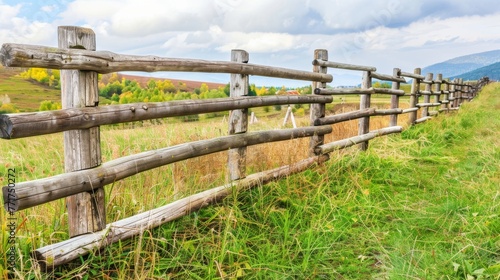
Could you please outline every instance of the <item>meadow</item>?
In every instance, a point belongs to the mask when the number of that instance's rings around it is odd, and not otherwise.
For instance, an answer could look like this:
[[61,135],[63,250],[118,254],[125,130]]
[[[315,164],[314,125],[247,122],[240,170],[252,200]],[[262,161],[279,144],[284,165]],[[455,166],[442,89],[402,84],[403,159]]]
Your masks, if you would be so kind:
[[[473,102],[464,104],[459,112],[440,115],[431,121],[407,129],[402,133],[372,140],[368,151],[360,152],[355,148],[333,153],[327,163],[306,172],[244,192],[235,192],[217,204],[192,213],[178,220],[88,255],[48,273],[40,272],[30,257],[30,251],[48,244],[68,239],[64,199],[17,212],[17,243],[19,271],[16,276],[21,279],[358,279],[500,279],[500,168],[500,115],[500,84],[490,84]],[[112,222],[165,204],[179,198],[226,183],[226,153],[217,153],[159,168],[133,176],[106,187],[107,222]],[[227,117],[207,118],[201,116],[200,122],[183,122],[174,118],[161,120],[162,124],[146,122],[102,127],[101,137],[103,161],[143,151],[165,147],[184,142],[211,138],[227,134]],[[64,173],[62,133],[45,136],[14,140],[3,140],[0,161],[0,174],[6,174],[8,168],[15,168],[18,182]],[[248,172],[252,173],[295,162],[306,157],[308,138],[249,147]],[[285,110],[268,112],[262,108],[255,108],[259,122],[250,126],[250,130],[276,129],[283,126]],[[334,132],[326,137],[327,142],[357,134],[357,122],[352,121],[334,125]],[[333,112],[349,111],[356,107],[353,99],[341,104],[337,99],[328,109]],[[371,122],[371,130],[387,125],[388,117],[374,117]],[[304,116],[295,116],[299,126],[309,124],[307,109]],[[0,275],[6,276],[5,256],[0,257]],[[373,102],[382,107],[386,105],[387,98],[377,96]],[[7,234],[3,231],[1,243],[5,253],[7,246]],[[1,211],[2,229],[6,227],[6,211]],[[1,176],[0,180],[5,186],[7,177]],[[402,115],[400,121],[403,125],[406,120]]]

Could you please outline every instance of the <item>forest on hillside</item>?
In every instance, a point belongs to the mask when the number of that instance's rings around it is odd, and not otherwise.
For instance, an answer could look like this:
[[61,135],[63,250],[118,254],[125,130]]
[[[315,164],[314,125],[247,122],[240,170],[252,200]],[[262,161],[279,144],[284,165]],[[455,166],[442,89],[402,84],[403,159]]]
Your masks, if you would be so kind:
[[[217,88],[211,88],[205,83],[201,83],[201,87],[189,91],[186,83],[182,82],[175,83],[167,79],[149,79],[145,85],[133,79],[128,79],[117,73],[109,74],[99,75],[99,98],[100,105],[115,104],[123,104],[139,102],[162,102],[176,100],[222,98],[230,96],[230,92],[229,83],[224,86],[220,86]],[[60,71],[40,68],[31,68],[19,74],[24,78],[37,82],[45,86],[56,88],[60,88]],[[288,94],[293,90],[293,94],[311,94],[311,86],[294,89],[283,87],[279,88],[262,86],[258,87],[254,84],[250,84],[248,90],[248,96],[255,96],[274,95],[279,94],[283,95]],[[61,109],[61,102],[43,101],[40,105],[39,111],[50,110]],[[280,111],[279,105],[275,109]]]

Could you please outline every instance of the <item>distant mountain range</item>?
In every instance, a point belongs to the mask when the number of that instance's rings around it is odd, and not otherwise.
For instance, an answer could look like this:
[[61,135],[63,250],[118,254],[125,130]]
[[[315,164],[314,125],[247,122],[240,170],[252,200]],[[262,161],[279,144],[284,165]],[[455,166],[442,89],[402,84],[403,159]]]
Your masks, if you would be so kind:
[[449,79],[461,78],[465,80],[477,80],[481,78],[486,76],[490,78],[490,80],[496,80],[496,81],[500,80],[500,62],[497,62],[490,65],[483,67],[477,69],[472,71],[455,76],[454,76]]
[[[464,78],[464,80],[475,80],[484,76],[488,76],[491,80],[496,80],[500,79],[492,76],[492,74],[487,74],[496,69],[500,72],[500,63],[500,50],[490,51],[468,55],[455,58],[439,63],[431,65],[422,69],[422,74],[431,73],[435,74],[439,73],[443,74],[443,77],[460,78]],[[481,69],[481,71],[477,72],[475,71]]]

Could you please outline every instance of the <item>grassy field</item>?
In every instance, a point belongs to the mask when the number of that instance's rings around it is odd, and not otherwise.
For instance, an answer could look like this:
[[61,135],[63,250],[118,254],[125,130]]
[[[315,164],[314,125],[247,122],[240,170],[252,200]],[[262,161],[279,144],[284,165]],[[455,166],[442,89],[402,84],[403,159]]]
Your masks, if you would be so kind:
[[[353,149],[337,153],[324,165],[278,182],[258,187],[250,191],[233,194],[216,205],[201,210],[130,240],[120,242],[100,252],[95,252],[47,274],[40,273],[33,264],[29,254],[32,249],[67,239],[67,220],[63,200],[24,210],[17,214],[17,250],[20,257],[18,279],[276,279],[500,279],[500,114],[500,84],[492,84],[473,102],[465,104],[458,113],[444,114],[429,122],[405,130],[403,134],[379,138],[371,142],[369,151],[361,153]],[[137,175],[107,187],[106,205],[109,223],[159,206],[183,196],[224,184],[227,177],[223,167],[227,159],[225,152],[173,164]],[[227,125],[223,118],[205,120],[199,123],[181,123],[175,120],[167,120],[161,125],[143,124],[102,127],[103,161],[146,150],[164,147],[183,142],[215,137],[226,133]],[[18,181],[24,181],[63,173],[62,134],[1,142],[0,172],[5,175],[7,168],[16,168]],[[304,157],[308,139],[249,147],[249,173],[294,162]],[[266,120],[264,116],[251,130],[281,128],[285,109]],[[356,122],[348,122],[334,126],[334,133],[326,138],[331,141],[357,132]],[[372,129],[386,125],[388,118],[374,118]],[[350,110],[349,104],[342,105],[337,102],[330,109],[335,111]],[[0,256],[0,275],[5,276],[6,255]],[[2,253],[8,247],[5,230],[1,237]],[[6,227],[5,211],[1,211],[2,229]],[[309,123],[306,116],[296,120],[303,125]],[[258,116],[264,115],[262,109],[255,109]],[[6,175],[0,179],[5,186]]]
[[12,104],[21,112],[30,112],[38,110],[42,101],[49,100],[47,101],[61,102],[61,96],[60,91],[49,87],[44,87],[39,84],[17,76],[17,74],[21,73],[21,70],[12,68],[5,68],[0,66],[0,96],[8,95]]

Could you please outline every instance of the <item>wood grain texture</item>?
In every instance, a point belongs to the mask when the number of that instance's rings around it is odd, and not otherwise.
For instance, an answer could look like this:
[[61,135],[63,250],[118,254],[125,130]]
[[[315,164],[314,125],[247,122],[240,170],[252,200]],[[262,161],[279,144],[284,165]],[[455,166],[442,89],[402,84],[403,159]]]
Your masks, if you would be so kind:
[[[326,109],[325,104],[311,104],[310,109],[310,121],[311,125],[314,125],[317,119],[325,117]],[[324,143],[324,135],[313,135],[310,140],[309,149],[309,155],[311,156],[316,155],[316,148]],[[328,51],[324,49],[316,49],[314,52],[314,61],[328,61]],[[326,74],[328,69],[327,66],[315,65],[313,62],[313,72],[320,74]],[[312,89],[322,89],[326,88],[326,83],[322,82],[314,81],[312,84]]]
[[21,113],[0,115],[1,138],[10,139],[41,135],[65,131],[69,130],[90,128],[104,125],[147,120],[161,118],[216,112],[265,106],[297,104],[326,103],[331,103],[334,99],[330,96],[301,95],[297,96],[278,96],[253,96],[197,100],[183,100],[166,102],[146,103],[133,103],[121,105],[116,105],[93,107],[87,107],[27,113]]
[[[369,116],[363,117],[359,119],[358,128],[358,136],[364,137],[363,135],[368,133],[370,128],[370,118]],[[371,104],[371,94],[361,94],[360,97],[360,110],[370,108]],[[372,81],[371,72],[365,71],[363,75],[361,87],[363,89],[368,89],[372,87]],[[359,149],[363,151],[368,149],[368,139],[365,141],[359,142]]]
[[[228,150],[228,172],[230,180],[235,180],[243,178],[246,176],[246,158],[247,146],[236,148]],[[248,109],[244,108],[245,109],[231,110],[229,118],[229,126],[228,130],[230,135],[235,134],[246,133],[248,129]],[[231,74],[230,79],[230,97],[240,97],[248,95],[249,81],[248,75],[240,74]],[[231,61],[244,64],[249,62],[249,53],[243,50],[232,50],[231,55]]]
[[142,56],[118,54],[107,51],[92,51],[81,49],[67,49],[39,46],[16,44],[3,44],[0,53],[0,58],[3,65],[9,67],[34,67],[54,69],[68,69],[75,70],[94,71],[100,73],[108,73],[124,71],[141,71],[148,72],[165,71],[188,72],[223,73],[261,76],[309,81],[330,82],[334,79],[331,75],[291,69],[253,64],[244,64],[235,62],[223,61],[212,61],[197,59],[167,58],[154,56]]
[[[104,189],[94,188],[89,192],[78,193],[66,198],[68,216],[69,236],[75,236],[100,230],[106,225],[105,218]],[[71,172],[86,169],[93,168],[101,164],[100,133],[99,127],[90,127],[92,128],[64,131],[64,152],[65,172]],[[74,108],[93,107],[98,105],[98,84],[97,73],[92,71],[62,70],[60,75],[61,79],[61,89],[62,105],[63,109]],[[84,49],[95,52],[96,44],[95,34],[91,29],[71,26],[60,26],[58,30],[58,46],[63,49]]]

